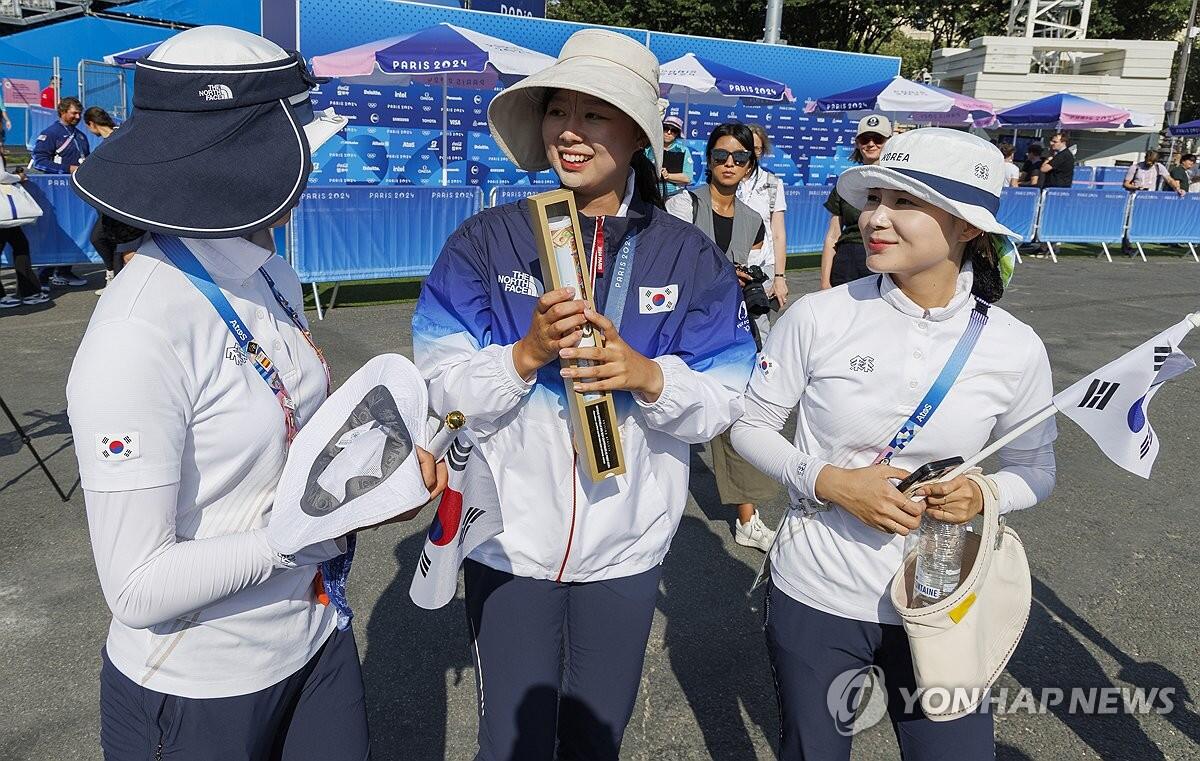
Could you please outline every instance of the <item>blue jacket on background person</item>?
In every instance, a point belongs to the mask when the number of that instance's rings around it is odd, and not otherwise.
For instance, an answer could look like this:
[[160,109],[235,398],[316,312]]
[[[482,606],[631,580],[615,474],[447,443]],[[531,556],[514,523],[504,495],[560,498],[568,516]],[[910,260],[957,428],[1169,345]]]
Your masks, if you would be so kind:
[[47,174],[68,174],[72,166],[78,166],[90,153],[89,141],[86,136],[78,127],[66,125],[57,120],[38,135],[32,153],[31,168]]

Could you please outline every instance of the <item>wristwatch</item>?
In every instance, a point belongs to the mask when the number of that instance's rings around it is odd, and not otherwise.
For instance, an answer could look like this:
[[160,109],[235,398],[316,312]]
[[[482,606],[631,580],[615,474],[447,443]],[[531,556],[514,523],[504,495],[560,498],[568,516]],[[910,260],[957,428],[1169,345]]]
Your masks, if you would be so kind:
[[785,274],[779,273],[777,273],[773,276],[776,278],[785,278]]

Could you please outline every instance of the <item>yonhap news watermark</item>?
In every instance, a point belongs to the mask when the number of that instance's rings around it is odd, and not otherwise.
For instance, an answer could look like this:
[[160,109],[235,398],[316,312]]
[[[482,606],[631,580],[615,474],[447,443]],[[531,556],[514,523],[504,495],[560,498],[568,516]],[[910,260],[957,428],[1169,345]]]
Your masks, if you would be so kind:
[[[1151,687],[1131,687],[1110,685],[1101,687],[1018,687],[996,686],[980,688],[964,687],[945,688],[941,687],[915,688],[903,686],[892,692],[891,700],[898,698],[901,705],[892,707],[907,715],[923,710],[939,713],[977,711],[999,715],[1040,715],[1048,713],[1076,715],[1168,715],[1176,708],[1177,688],[1173,686]],[[843,672],[834,679],[827,692],[827,706],[839,732],[847,736],[857,734],[875,725],[889,713],[889,694],[882,671],[877,665]]]

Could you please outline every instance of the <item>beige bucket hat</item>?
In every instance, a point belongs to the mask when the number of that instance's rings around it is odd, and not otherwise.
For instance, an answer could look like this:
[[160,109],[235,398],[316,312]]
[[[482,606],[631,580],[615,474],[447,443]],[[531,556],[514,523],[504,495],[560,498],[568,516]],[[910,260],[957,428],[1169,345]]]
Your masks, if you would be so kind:
[[661,167],[663,150],[661,117],[659,110],[659,61],[649,49],[626,35],[602,29],[585,29],[573,34],[564,45],[555,64],[506,89],[493,99],[488,109],[489,127],[496,142],[519,168],[526,171],[540,171],[550,168],[540,130],[546,90],[562,89],[584,93],[610,103],[632,118],[646,136],[654,152],[656,168]]

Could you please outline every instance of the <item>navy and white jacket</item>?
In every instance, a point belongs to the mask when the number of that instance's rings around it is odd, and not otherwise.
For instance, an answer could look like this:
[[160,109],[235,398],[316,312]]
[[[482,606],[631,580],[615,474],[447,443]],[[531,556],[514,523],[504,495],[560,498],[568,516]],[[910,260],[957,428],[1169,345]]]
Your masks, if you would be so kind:
[[67,174],[71,166],[77,166],[90,154],[90,145],[86,135],[76,127],[68,127],[60,121],[56,121],[38,135],[32,153],[32,168],[46,174]]
[[[630,346],[660,364],[665,382],[660,398],[650,404],[628,392],[614,393],[628,472],[593,484],[575,458],[568,423],[566,393],[557,360],[540,369],[533,383],[526,383],[514,369],[511,346],[528,332],[537,299],[545,289],[525,201],[485,210],[465,222],[446,243],[423,288],[413,320],[415,360],[430,386],[430,405],[438,414],[462,410],[479,456],[470,456],[466,468],[487,468],[486,489],[464,495],[464,506],[499,500],[505,530],[469,555],[485,565],[526,577],[576,582],[629,576],[650,569],[664,559],[685,507],[689,474],[689,444],[710,441],[740,416],[755,352],[738,283],[729,260],[696,228],[634,198],[631,187],[619,215],[603,217],[605,270],[610,280],[614,261],[628,234],[637,233],[628,294],[619,333]],[[605,310],[610,282],[598,275],[594,293],[599,311]],[[597,220],[580,215],[583,241],[593,241]],[[663,300],[668,285],[676,298]]]

